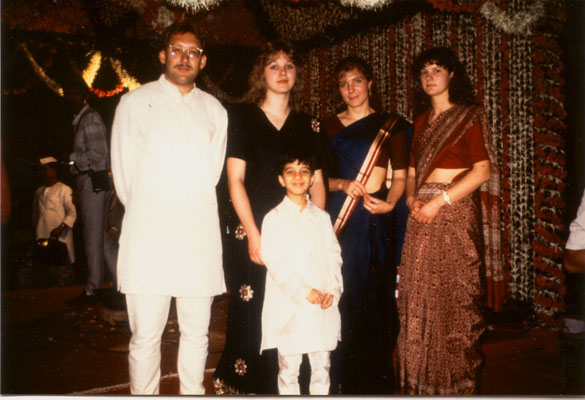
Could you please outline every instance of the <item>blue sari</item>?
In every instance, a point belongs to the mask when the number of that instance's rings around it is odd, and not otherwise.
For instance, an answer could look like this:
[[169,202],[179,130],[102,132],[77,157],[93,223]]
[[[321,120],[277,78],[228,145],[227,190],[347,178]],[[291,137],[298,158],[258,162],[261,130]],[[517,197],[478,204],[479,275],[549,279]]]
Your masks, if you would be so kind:
[[[395,296],[396,263],[395,254],[396,231],[395,226],[395,211],[384,214],[372,214],[363,207],[363,199],[360,198],[338,237],[341,246],[343,262],[342,269],[344,290],[340,303],[342,322],[342,344],[332,356],[332,388],[336,388],[341,382],[341,394],[392,394],[394,387],[393,351],[398,331],[398,323]],[[355,180],[373,141],[389,115],[374,113],[340,130],[331,141],[336,166],[331,173],[331,177],[351,180]],[[334,223],[347,196],[342,190],[330,193],[328,210]],[[405,131],[409,129],[408,124],[402,118],[392,131],[388,143],[393,135],[401,134],[406,137]],[[383,184],[381,189],[369,195],[384,200],[389,190]]]

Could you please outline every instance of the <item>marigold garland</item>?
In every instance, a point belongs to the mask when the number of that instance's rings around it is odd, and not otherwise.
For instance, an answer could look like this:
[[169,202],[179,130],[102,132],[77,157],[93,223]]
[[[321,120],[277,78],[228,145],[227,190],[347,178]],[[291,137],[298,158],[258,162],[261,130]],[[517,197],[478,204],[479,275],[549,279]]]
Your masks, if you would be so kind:
[[111,97],[120,93],[125,90],[125,88],[123,84],[118,84],[115,89],[105,91],[97,88],[89,87],[89,90],[93,93],[98,97],[100,98],[107,97]]

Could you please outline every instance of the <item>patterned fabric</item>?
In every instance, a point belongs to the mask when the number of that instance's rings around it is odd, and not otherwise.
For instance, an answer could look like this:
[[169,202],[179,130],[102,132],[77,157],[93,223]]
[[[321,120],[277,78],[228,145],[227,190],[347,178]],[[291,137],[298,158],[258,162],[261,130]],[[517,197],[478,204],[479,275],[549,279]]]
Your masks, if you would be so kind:
[[[562,38],[567,19],[566,2],[562,0],[541,1],[545,11],[536,13],[534,0],[492,1],[499,10],[498,15],[486,16],[483,12],[466,13],[426,10],[385,25],[362,30],[332,43],[313,48],[307,52],[305,91],[310,113],[324,117],[335,111],[337,99],[332,95],[331,74],[336,63],[347,55],[358,54],[370,62],[374,70],[374,79],[384,109],[412,119],[413,76],[410,69],[413,58],[423,50],[435,46],[448,46],[458,54],[485,109],[487,120],[493,131],[492,141],[499,164],[501,177],[500,211],[501,217],[502,259],[506,272],[505,280],[497,284],[510,298],[531,303],[542,322],[554,325],[556,316],[563,310],[563,298],[566,290],[562,265],[566,176],[567,172],[566,145],[565,67],[563,63]],[[512,20],[522,22],[508,26],[515,29],[529,18],[532,22],[530,31],[510,32],[503,30],[501,22]]]
[[[456,142],[475,124],[479,124],[483,136],[484,144],[490,160],[490,179],[480,187],[483,237],[484,237],[486,273],[488,288],[488,305],[492,307],[497,311],[503,302],[505,294],[505,276],[501,259],[501,243],[499,195],[500,191],[499,174],[491,140],[491,135],[483,109],[478,106],[461,106],[457,105],[442,113],[432,124],[416,135],[413,141],[413,157],[416,161],[416,186],[418,190],[440,160],[442,154],[444,154],[448,147]],[[420,118],[426,118],[428,113],[424,113]]]
[[[260,354],[261,330],[261,317],[265,290],[266,268],[251,261],[248,250],[248,239],[243,228],[237,227],[233,233],[224,238],[224,266],[227,285],[230,296],[226,334],[226,343],[213,378],[239,393],[278,394],[277,383],[278,363],[276,349],[266,350]],[[257,105],[247,104],[234,105],[229,111],[228,142],[227,157],[236,158],[246,162],[246,170],[244,183],[256,225],[260,229],[264,216],[272,209],[281,202],[285,194],[284,189],[278,182],[276,166],[279,156],[284,149],[300,144],[311,150],[316,155],[318,168],[324,164],[323,150],[326,139],[322,140],[320,134],[315,132],[316,123],[311,117],[303,113],[291,112],[280,130],[276,129]]]
[[[482,358],[478,342],[485,326],[480,310],[476,304],[482,295],[481,274],[482,235],[480,227],[480,203],[478,193],[474,192],[448,206],[442,207],[432,223],[424,224],[409,217],[403,250],[399,292],[397,301],[400,320],[400,331],[398,339],[398,358],[401,385],[407,394],[420,395],[469,395],[475,393],[477,376]],[[424,202],[429,201],[453,184],[424,183],[415,198]]]

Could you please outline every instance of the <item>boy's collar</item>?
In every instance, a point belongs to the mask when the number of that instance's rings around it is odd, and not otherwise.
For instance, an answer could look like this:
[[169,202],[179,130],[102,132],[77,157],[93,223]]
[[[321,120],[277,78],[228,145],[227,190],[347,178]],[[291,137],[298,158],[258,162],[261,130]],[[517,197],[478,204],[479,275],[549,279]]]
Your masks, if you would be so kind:
[[293,210],[297,212],[297,213],[301,213],[305,210],[306,210],[310,203],[311,203],[310,198],[311,197],[307,194],[306,198],[306,202],[303,208],[301,209],[302,206],[297,204],[288,197],[288,195],[285,195],[283,202],[283,203],[287,209]]

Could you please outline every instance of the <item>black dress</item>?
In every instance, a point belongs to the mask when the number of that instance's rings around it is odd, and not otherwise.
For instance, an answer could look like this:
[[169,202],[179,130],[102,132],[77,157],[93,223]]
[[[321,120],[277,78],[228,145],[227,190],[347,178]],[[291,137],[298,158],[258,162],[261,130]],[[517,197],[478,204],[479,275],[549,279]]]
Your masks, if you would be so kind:
[[[236,217],[224,244],[224,265],[229,297],[229,305],[225,346],[213,380],[215,394],[236,394],[241,393],[278,394],[277,381],[278,365],[276,351],[269,350],[260,355],[261,327],[261,316],[264,297],[266,271],[265,267],[252,262],[249,256],[247,239]],[[279,156],[284,150],[293,146],[300,146],[316,155],[318,170],[324,166],[323,155],[328,145],[326,137],[319,132],[319,122],[304,113],[291,111],[281,129],[277,130],[258,106],[247,104],[234,106],[229,112],[227,156],[244,160],[246,164],[244,185],[248,196],[256,225],[260,229],[264,216],[282,201],[285,191],[278,181],[277,161]]]

